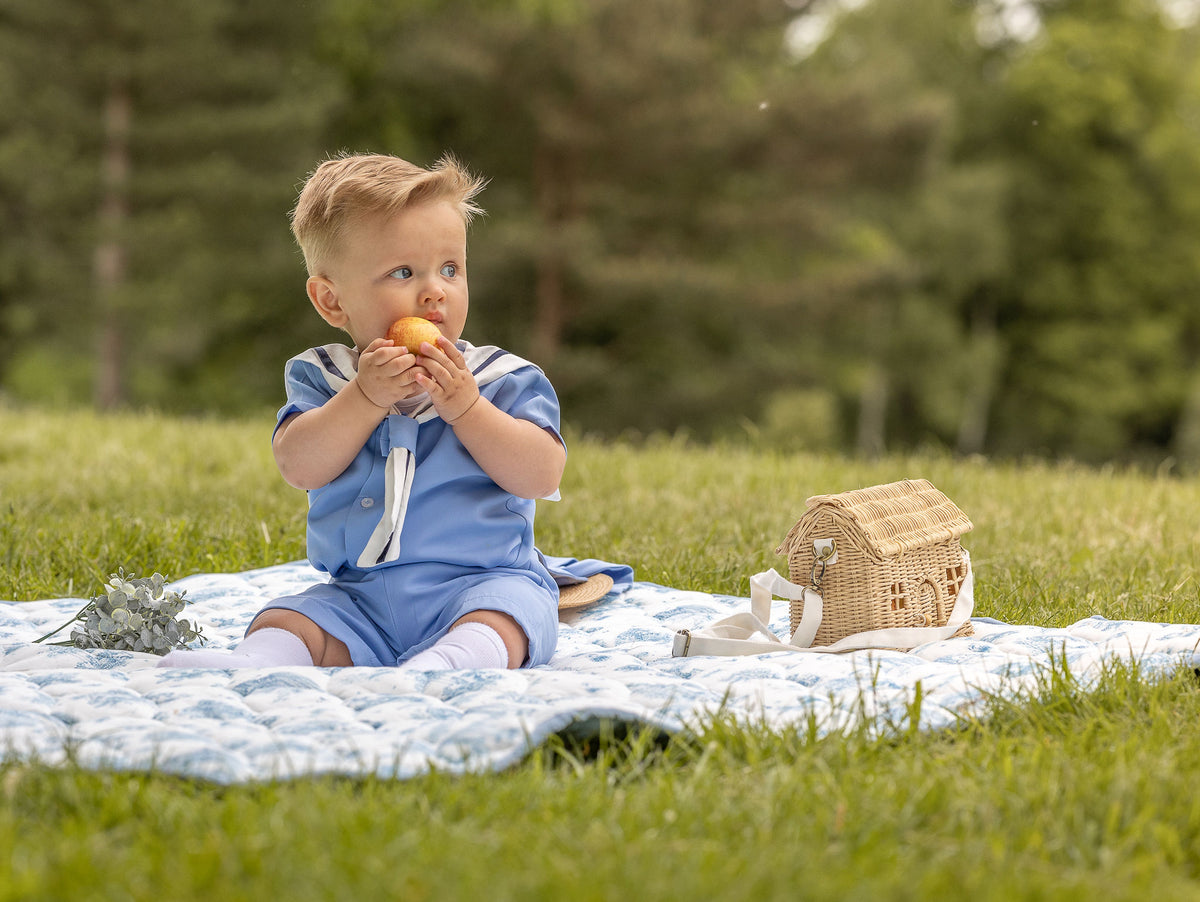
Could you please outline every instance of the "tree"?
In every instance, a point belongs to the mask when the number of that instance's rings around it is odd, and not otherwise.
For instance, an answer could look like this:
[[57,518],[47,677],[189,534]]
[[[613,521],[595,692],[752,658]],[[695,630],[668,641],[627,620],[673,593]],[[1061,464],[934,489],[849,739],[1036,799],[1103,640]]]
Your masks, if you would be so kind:
[[1047,449],[1089,459],[1106,459],[1134,448],[1165,448],[1183,411],[1188,384],[1183,375],[1195,367],[1200,260],[1194,253],[1194,237],[1200,227],[1200,146],[1195,118],[1194,58],[1184,45],[1187,35],[1164,20],[1159,5],[1148,0],[1074,0],[1045,6],[1043,35],[1013,67],[1007,82],[1007,119],[1016,124],[1003,142],[1019,173],[1010,204],[1013,257],[1009,287],[1011,306],[1004,312],[1014,350],[997,419],[1006,450]]
[[[448,149],[492,179],[471,238],[472,340],[501,343],[546,365],[571,421],[591,431],[683,429],[705,437],[761,427],[778,441],[851,445],[864,452],[935,442],[966,452],[1055,453],[1098,459],[1144,451],[1200,458],[1200,260],[1191,249],[1200,219],[1200,26],[1166,22],[1155,0],[997,0],[745,1],[645,0],[325,0],[300,6],[223,0],[177,9],[113,0],[6,0],[0,15],[0,385],[17,396],[236,411],[279,398],[279,364],[297,349],[333,338],[301,296],[303,270],[284,218],[304,173],[338,149],[390,151],[428,165]],[[787,37],[807,30],[824,38],[799,50]]]
[[[226,0],[171,9],[143,1],[81,5],[64,0],[31,3],[13,0],[0,23],[0,40],[11,54],[6,70],[22,100],[0,150],[14,165],[6,215],[23,219],[20,258],[6,261],[7,277],[21,286],[9,302],[15,369],[25,372],[24,390],[36,394],[40,384],[61,376],[61,360],[91,360],[90,372],[68,374],[68,384],[92,383],[94,401],[102,407],[131,402],[200,408],[224,406],[221,398],[255,381],[260,362],[238,363],[254,343],[227,340],[233,335],[288,323],[278,303],[260,304],[259,297],[279,297],[286,283],[298,277],[284,217],[295,183],[315,154],[312,136],[328,97],[296,62],[308,54],[308,21],[290,5],[268,2],[247,7]],[[216,381],[207,375],[215,366],[226,371]]]
[[512,3],[455,0],[393,11],[388,20],[373,5],[340,19],[329,44],[334,63],[351,77],[338,143],[381,148],[427,162],[449,148],[493,178],[484,201],[491,215],[476,228],[471,265],[475,307],[470,328],[545,363],[567,405],[592,429],[686,428],[709,435],[758,412],[775,392],[827,380],[827,359],[838,355],[820,333],[831,308],[855,290],[831,260],[854,257],[857,230],[846,197],[876,196],[911,178],[929,132],[927,111],[919,103],[884,113],[861,81],[847,89],[796,65],[783,41],[792,12],[774,0],[719,4],[678,0]]
[[823,328],[834,349],[836,387],[844,409],[852,412],[854,444],[861,453],[877,453],[892,443],[907,446],[931,441],[970,452],[983,450],[1003,347],[996,321],[996,288],[1008,263],[1005,204],[1010,174],[991,144],[980,142],[980,129],[990,125],[995,104],[994,73],[1004,65],[1005,46],[980,43],[974,7],[921,0],[878,0],[851,10],[828,4],[814,6],[808,15],[822,18],[824,37],[805,60],[804,67],[829,84],[835,93],[867,111],[860,117],[869,127],[844,145],[855,166],[855,178],[837,186],[829,204],[842,213],[836,220],[843,244],[839,255],[845,286],[836,315]]

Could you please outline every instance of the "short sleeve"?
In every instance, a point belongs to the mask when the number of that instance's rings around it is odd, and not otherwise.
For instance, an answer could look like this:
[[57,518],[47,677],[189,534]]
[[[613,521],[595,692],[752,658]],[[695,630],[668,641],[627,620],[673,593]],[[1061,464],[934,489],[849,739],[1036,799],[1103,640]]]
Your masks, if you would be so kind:
[[552,432],[561,443],[560,424],[560,409],[557,396],[549,380],[541,370],[534,366],[527,366],[493,383],[498,387],[489,399],[495,406],[516,418],[527,420]]
[[297,357],[289,360],[285,367],[285,380],[286,402],[277,414],[275,431],[290,416],[320,407],[333,396],[333,391],[314,364]]

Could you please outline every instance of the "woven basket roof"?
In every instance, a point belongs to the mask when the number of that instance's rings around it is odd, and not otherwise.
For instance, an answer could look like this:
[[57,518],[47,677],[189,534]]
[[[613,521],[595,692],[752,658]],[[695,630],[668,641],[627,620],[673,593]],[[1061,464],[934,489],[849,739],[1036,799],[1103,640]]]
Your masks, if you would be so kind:
[[832,495],[816,495],[806,500],[807,511],[788,534],[776,553],[791,553],[795,542],[805,540],[808,527],[820,513],[828,513],[849,531],[859,537],[866,550],[882,557],[892,557],[920,547],[957,538],[974,527],[971,521],[959,508],[926,479],[908,480]]

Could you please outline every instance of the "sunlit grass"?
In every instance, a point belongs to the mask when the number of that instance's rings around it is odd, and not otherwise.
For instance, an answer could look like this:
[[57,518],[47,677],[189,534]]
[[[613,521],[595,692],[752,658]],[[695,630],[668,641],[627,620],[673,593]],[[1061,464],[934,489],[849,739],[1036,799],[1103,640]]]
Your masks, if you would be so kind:
[[[1200,685],[1190,668],[1155,678],[1116,665],[1085,691],[1060,667],[1024,699],[995,698],[976,716],[947,731],[833,735],[737,727],[719,718],[695,733],[666,738],[639,731],[584,745],[558,738],[506,773],[458,776],[435,773],[408,781],[320,779],[223,788],[159,775],[102,773],[20,764],[0,764],[0,899],[754,899],[1192,899],[1200,876],[1200,732]],[[1200,621],[1195,574],[1200,481],[1039,463],[1001,464],[931,455],[858,461],[741,447],[700,447],[678,440],[602,444],[573,436],[562,502],[541,506],[538,544],[550,553],[625,561],[645,580],[742,596],[752,572],[785,563],[772,553],[811,495],[915,476],[930,478],[971,516],[977,528],[965,538],[978,572],[977,613],[1009,621],[1061,626],[1090,615],[1174,621]],[[0,599],[87,595],[117,566],[180,577],[198,571],[247,569],[302,557],[305,501],[275,473],[268,448],[271,419],[237,422],[0,410]]]
[[0,572],[0,598],[27,599],[92,593],[119,565],[138,574],[156,570],[173,579],[201,571],[242,570],[304,557],[304,494],[286,486],[273,468],[269,445],[272,420],[237,422],[171,419],[151,414],[100,416],[81,410],[69,414],[0,409]]
[[[540,505],[537,543],[547,553],[616,560],[633,564],[640,579],[691,589],[745,595],[752,572],[786,565],[773,551],[800,514],[806,497],[909,477],[928,477],[971,516],[976,528],[963,539],[979,575],[977,612],[1005,620],[1060,625],[1097,613],[1110,617],[1176,621],[1200,618],[1200,589],[1193,568],[1200,555],[1200,480],[1040,463],[998,464],[933,455],[865,461],[737,447],[705,447],[665,438],[635,443],[601,443],[573,436],[561,502]],[[304,494],[285,485],[274,468],[269,449],[270,415],[254,421],[181,420],[146,414],[107,416],[0,410],[0,597],[19,600],[88,593],[119,565],[138,572],[156,569],[173,578],[204,571],[238,571],[304,557]]]

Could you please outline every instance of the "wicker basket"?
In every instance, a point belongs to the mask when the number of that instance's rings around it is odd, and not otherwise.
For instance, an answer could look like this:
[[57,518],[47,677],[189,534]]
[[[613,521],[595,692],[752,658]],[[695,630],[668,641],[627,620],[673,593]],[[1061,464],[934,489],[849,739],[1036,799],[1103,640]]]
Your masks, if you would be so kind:
[[[788,556],[790,582],[818,589],[824,601],[823,616],[812,645],[829,645],[848,635],[873,630],[904,627],[945,626],[967,572],[967,561],[958,537],[974,528],[965,514],[927,480],[909,480],[832,495],[817,495],[806,500],[807,510],[775,551]],[[803,614],[804,601],[791,602],[791,628],[795,630]],[[973,631],[969,620],[954,635],[971,635]]]

